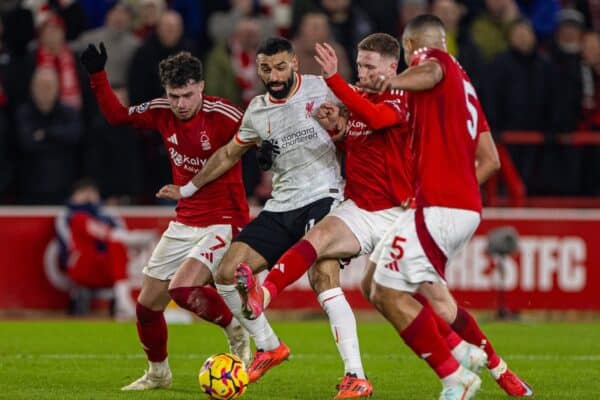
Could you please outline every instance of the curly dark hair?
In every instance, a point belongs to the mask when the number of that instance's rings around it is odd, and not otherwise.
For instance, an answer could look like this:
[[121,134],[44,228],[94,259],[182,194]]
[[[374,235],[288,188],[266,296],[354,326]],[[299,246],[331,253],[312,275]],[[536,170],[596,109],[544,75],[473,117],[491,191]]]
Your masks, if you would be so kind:
[[203,81],[203,71],[202,62],[188,52],[179,52],[161,61],[159,65],[159,73],[161,84],[165,87],[179,88],[187,85],[190,80],[197,82]]

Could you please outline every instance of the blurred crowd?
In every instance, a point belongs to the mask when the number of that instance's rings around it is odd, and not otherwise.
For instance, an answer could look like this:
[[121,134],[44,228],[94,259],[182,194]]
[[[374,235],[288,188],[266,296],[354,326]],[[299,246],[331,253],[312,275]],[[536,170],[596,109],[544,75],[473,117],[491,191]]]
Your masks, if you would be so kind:
[[[2,0],[0,6],[0,204],[60,204],[65,201],[74,182],[85,176],[97,182],[103,197],[117,204],[156,204],[155,191],[171,180],[168,159],[160,135],[153,132],[138,132],[128,127],[109,127],[100,114],[77,56],[90,43],[104,42],[109,53],[107,70],[110,81],[124,105],[137,104],[163,95],[158,76],[158,61],[183,49],[201,57],[204,62],[207,94],[226,97],[244,108],[263,88],[255,73],[255,49],[265,36],[280,35],[293,39],[302,73],[321,74],[313,57],[315,42],[329,42],[334,46],[340,61],[340,73],[351,82],[355,79],[356,44],[370,32],[385,32],[399,36],[406,21],[426,11],[438,15],[447,26],[449,51],[458,59],[474,80],[497,141],[504,131],[539,131],[544,135],[541,143],[506,145],[530,195],[559,195],[592,196],[600,194],[600,145],[563,145],[556,139],[577,130],[600,131],[600,0],[201,0]],[[250,201],[260,203],[270,194],[270,177],[258,171],[251,152],[244,161],[244,176]]]

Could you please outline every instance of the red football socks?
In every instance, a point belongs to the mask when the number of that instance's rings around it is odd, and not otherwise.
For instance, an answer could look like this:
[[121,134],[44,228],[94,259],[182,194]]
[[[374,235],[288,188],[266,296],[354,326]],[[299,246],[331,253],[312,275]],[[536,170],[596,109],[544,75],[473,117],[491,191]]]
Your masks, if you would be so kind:
[[421,311],[416,317],[400,334],[405,342],[417,355],[425,360],[441,379],[456,371],[459,367],[459,363],[452,355],[448,346],[437,329],[435,320],[431,312],[427,307],[423,307]]
[[417,293],[412,296],[420,302],[423,306],[428,308],[431,312],[434,319],[437,327],[440,334],[445,340],[451,350],[455,348],[462,340],[460,336],[453,330],[445,320],[438,315],[432,307],[428,300],[422,294]]
[[499,356],[496,353],[491,344],[485,335],[480,329],[474,318],[464,308],[458,307],[457,315],[455,320],[451,326],[463,339],[472,344],[483,348],[488,357],[488,368],[494,368],[499,364],[500,360]]
[[181,307],[195,314],[206,321],[216,324],[222,327],[228,326],[233,317],[232,313],[224,301],[213,286],[197,286],[195,287],[180,287],[168,290],[171,298]]
[[310,242],[306,240],[301,240],[293,246],[282,255],[273,267],[265,279],[263,285],[270,293],[272,300],[288,286],[300,278],[313,264],[317,258],[317,252]]
[[160,362],[165,360],[167,356],[167,336],[168,336],[166,323],[164,318],[163,311],[155,311],[148,308],[137,302],[136,308],[137,322],[136,324],[139,338],[150,362]]

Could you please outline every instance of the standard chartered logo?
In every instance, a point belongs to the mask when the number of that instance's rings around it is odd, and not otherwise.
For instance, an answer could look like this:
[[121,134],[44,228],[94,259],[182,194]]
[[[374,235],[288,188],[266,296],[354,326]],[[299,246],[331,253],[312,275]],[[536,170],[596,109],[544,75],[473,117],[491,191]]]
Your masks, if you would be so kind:
[[281,149],[286,149],[286,148],[294,145],[303,143],[313,139],[317,137],[317,133],[314,127],[309,128],[305,129],[288,134],[279,139]]

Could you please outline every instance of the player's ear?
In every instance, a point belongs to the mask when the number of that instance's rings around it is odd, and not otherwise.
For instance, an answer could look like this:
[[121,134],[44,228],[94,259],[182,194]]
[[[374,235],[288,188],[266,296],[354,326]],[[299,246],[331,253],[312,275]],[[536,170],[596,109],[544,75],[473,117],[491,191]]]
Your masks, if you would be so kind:
[[198,86],[200,93],[204,93],[203,92],[205,88],[205,81],[203,80],[198,83]]
[[298,60],[297,55],[294,55],[292,59],[292,68],[294,72],[298,72]]

